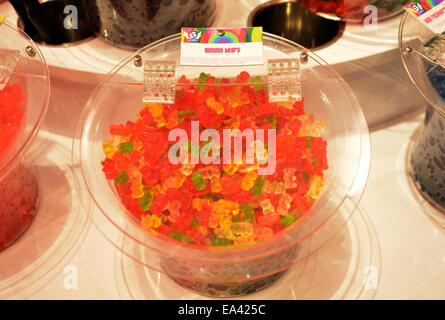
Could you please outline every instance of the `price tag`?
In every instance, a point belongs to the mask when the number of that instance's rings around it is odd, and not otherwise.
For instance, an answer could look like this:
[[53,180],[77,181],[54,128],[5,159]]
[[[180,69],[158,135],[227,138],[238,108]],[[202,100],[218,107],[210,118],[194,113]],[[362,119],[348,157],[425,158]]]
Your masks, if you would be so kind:
[[405,5],[405,10],[414,15],[426,25],[432,31],[437,34],[442,34],[445,30],[445,4],[444,0],[415,0],[410,3]]
[[238,65],[260,65],[264,63],[263,58],[263,36],[262,27],[253,27],[249,28],[228,28],[224,29],[210,28],[182,28],[181,32],[182,36],[181,43],[181,57],[180,61],[181,65],[221,66]]

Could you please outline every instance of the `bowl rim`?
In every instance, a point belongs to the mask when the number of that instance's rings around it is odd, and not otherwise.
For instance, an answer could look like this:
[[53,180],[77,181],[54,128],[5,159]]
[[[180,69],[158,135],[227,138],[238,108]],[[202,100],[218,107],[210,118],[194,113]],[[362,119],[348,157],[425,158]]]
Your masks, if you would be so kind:
[[[50,98],[50,78],[48,66],[44,57],[38,45],[23,31],[17,28],[12,24],[7,21],[4,21],[1,27],[8,27],[9,28],[15,31],[22,37],[29,42],[29,44],[34,50],[36,56],[30,57],[33,59],[38,58],[42,64],[42,68],[43,74],[40,76],[45,79],[46,85],[45,95],[43,104],[40,106],[41,110],[34,123],[32,123],[32,128],[29,133],[20,146],[0,168],[0,176],[6,174],[13,167],[17,160],[23,157],[26,152],[34,140],[38,133],[40,129],[47,112]],[[19,137],[24,133],[22,132]],[[0,27],[0,33],[2,32]],[[25,111],[26,113],[26,106]]]

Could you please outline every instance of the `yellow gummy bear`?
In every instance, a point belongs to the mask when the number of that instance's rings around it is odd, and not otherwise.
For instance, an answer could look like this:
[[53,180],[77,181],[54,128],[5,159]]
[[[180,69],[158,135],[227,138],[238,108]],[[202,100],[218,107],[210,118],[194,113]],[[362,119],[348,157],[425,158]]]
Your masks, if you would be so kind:
[[231,176],[231,175],[235,174],[240,166],[239,164],[226,164],[224,165],[223,166],[223,170],[226,174]]
[[161,219],[158,216],[154,215],[146,215],[141,217],[141,222],[145,229],[150,229],[154,228],[155,229],[159,227],[162,223]]
[[243,239],[247,239],[251,237],[254,233],[253,225],[251,223],[241,222],[237,222],[231,224],[230,228],[226,229],[221,228],[217,230],[216,235],[219,237],[227,238],[227,239],[239,241]]
[[318,199],[324,187],[325,183],[325,182],[321,176],[315,175],[311,178],[309,185],[309,189],[307,193],[305,194],[309,197],[313,199]]
[[155,104],[151,103],[149,104],[145,104],[145,105],[148,109],[153,118],[157,118],[161,116],[162,116],[163,112],[163,106],[162,104],[154,103]]
[[131,189],[132,195],[131,193],[132,198],[138,199],[142,197],[144,194],[144,189],[142,183],[137,182],[132,184]]
[[162,127],[166,125],[166,121],[163,115],[163,106],[164,105],[155,103],[156,104],[145,104],[145,107],[147,107],[154,120],[158,127]]
[[226,230],[230,228],[233,223],[232,220],[232,216],[230,215],[221,215],[220,218],[220,227],[222,230]]
[[322,133],[325,127],[325,123],[324,120],[318,120],[314,123],[314,116],[311,114],[307,114],[296,117],[302,122],[302,126],[299,131],[297,135],[297,136],[301,137],[308,136],[317,137],[321,136]]
[[194,169],[196,165],[194,164],[183,164],[180,169],[179,169],[181,173],[185,176],[190,176],[192,174],[193,170]]
[[234,212],[238,212],[239,208],[239,204],[236,202],[222,199],[212,203],[212,210],[216,213],[220,215],[229,214],[231,213],[234,214]]
[[251,171],[247,173],[246,174],[243,178],[241,184],[241,188],[246,191],[249,191],[254,185],[255,181],[257,177],[257,173],[255,171]]
[[114,146],[113,143],[113,141],[109,140],[111,141],[107,141],[103,142],[103,150],[106,156],[106,157],[111,159],[113,157],[117,150]]
[[214,97],[210,97],[206,99],[206,104],[210,109],[215,111],[218,115],[224,113],[224,106],[218,101],[216,101]]

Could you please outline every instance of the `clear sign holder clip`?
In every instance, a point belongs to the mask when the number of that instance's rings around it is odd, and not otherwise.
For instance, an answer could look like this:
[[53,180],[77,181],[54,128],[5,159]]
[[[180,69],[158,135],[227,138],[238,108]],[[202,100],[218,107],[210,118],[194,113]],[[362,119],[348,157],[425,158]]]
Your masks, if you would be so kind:
[[173,104],[175,101],[176,62],[172,61],[161,61],[147,60],[144,64],[144,82],[143,103],[154,103]]
[[3,90],[6,85],[7,84],[12,73],[13,73],[20,58],[20,51],[16,50],[4,49],[0,49],[0,90]]
[[300,82],[301,78],[300,63],[300,59],[268,59],[268,80],[269,102],[301,101],[302,99],[302,91]]

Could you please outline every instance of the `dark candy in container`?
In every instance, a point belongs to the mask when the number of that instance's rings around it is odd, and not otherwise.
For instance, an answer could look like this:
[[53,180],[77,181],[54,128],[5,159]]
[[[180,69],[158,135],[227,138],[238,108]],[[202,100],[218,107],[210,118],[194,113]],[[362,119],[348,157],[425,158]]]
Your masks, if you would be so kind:
[[425,98],[426,112],[420,135],[409,151],[409,172],[419,192],[433,205],[441,211],[445,211],[445,79],[445,34],[437,34],[430,29],[413,14],[406,13],[401,20],[399,35],[399,44],[404,65],[411,79],[421,94]]

